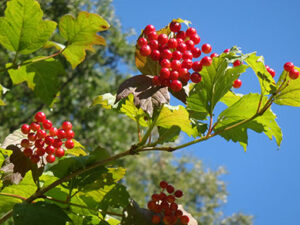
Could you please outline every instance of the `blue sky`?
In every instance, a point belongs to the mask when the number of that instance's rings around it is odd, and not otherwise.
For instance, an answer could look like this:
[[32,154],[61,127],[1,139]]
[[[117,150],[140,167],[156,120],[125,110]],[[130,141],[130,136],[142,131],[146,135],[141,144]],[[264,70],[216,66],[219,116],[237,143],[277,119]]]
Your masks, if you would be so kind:
[[[160,29],[174,18],[182,18],[192,21],[192,26],[197,29],[203,43],[210,43],[214,51],[218,53],[235,45],[241,47],[244,53],[256,51],[259,55],[263,55],[267,64],[276,70],[276,78],[281,73],[283,64],[289,60],[300,66],[300,41],[299,17],[300,1],[295,0],[291,1],[274,0],[262,1],[255,0],[249,1],[195,1],[190,0],[180,1],[159,0],[143,1],[132,0],[128,1],[120,0],[114,2],[115,10],[123,25],[124,30],[135,29],[138,33],[149,23]],[[299,115],[300,109],[284,106],[275,106],[271,107],[278,116],[278,122],[282,129],[284,136],[280,150],[276,145],[275,141],[271,141],[261,134],[249,132],[249,145],[246,153],[238,144],[228,142],[218,137],[203,143],[184,149],[180,153],[190,153],[197,156],[209,167],[216,168],[221,165],[225,166],[229,173],[221,178],[226,181],[229,193],[228,202],[222,208],[226,215],[239,211],[254,215],[254,225],[300,225],[299,211],[300,195],[299,163],[300,159],[299,139],[300,135],[298,129],[300,125]],[[250,70],[241,77],[243,85],[239,92],[244,93],[258,91],[258,82]]]

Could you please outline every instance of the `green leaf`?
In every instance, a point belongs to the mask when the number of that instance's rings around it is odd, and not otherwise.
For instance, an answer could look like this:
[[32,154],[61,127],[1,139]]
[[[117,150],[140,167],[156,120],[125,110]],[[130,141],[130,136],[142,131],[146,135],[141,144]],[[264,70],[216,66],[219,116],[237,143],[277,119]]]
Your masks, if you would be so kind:
[[261,88],[261,92],[263,95],[271,93],[274,93],[276,90],[276,86],[274,80],[269,72],[266,70],[264,62],[264,58],[261,56],[257,56],[256,53],[251,53],[245,60],[245,61],[253,70],[257,76],[258,77]]
[[13,217],[15,225],[23,225],[27,224],[34,225],[40,225],[42,221],[42,225],[54,225],[52,224],[61,225],[65,225],[67,221],[71,221],[71,220],[64,211],[60,207],[55,204],[53,204],[45,202],[39,202],[35,203],[24,203],[15,205],[14,209],[13,210]]
[[101,105],[103,108],[108,109],[116,108],[117,106],[117,104],[115,104],[116,98],[116,96],[111,94],[112,93],[105,93],[105,94],[97,96],[98,97],[94,98],[92,105],[91,105],[92,107],[97,105]]
[[179,126],[182,131],[186,133],[190,136],[196,136],[198,135],[195,129],[192,128],[191,122],[189,118],[189,114],[187,110],[182,106],[180,105],[175,107],[167,105],[164,105],[157,119],[156,126],[158,126],[169,129],[173,126]]
[[[220,132],[220,135],[227,140],[231,140],[235,142],[239,142],[243,146],[245,150],[248,143],[248,138],[247,129],[251,129],[259,133],[265,133],[270,139],[275,138],[279,147],[282,140],[282,134],[281,130],[276,121],[276,115],[269,109],[262,115],[257,117],[252,120],[231,129],[221,132],[222,130],[242,121],[252,118],[256,113],[259,101],[261,96],[258,94],[248,94],[240,98],[240,100],[230,106],[219,115],[217,125],[214,132]],[[265,96],[262,101],[262,106],[268,100]]]
[[[237,67],[230,67],[229,65],[232,61],[231,57],[235,57],[232,55],[223,54],[218,57],[213,58],[213,62],[210,66],[206,66],[202,69],[201,73],[203,81],[195,85],[193,89],[190,91],[190,95],[187,99],[187,104],[188,110],[192,111],[197,113],[197,118],[202,120],[206,118],[207,114],[212,115],[214,108],[219,100],[230,90],[235,79],[237,79],[240,75],[240,74],[245,72],[248,66],[244,65],[243,64]],[[236,56],[233,60],[242,60],[243,56],[240,57]]]
[[61,50],[65,49],[66,46],[62,44],[52,41],[47,41],[45,45],[42,47],[47,48],[54,48],[59,51],[63,51]]
[[241,94],[234,93],[230,91],[228,92],[221,98],[220,102],[223,102],[225,105],[230,106],[237,102],[239,99],[240,101],[241,96],[242,97],[244,96]]
[[63,54],[66,58],[71,64],[73,69],[84,60],[86,55],[86,50],[94,51],[93,45],[105,45],[105,41],[103,37],[96,33],[102,31],[109,29],[109,24],[100,16],[96,14],[85,12],[80,12],[76,19],[70,15],[66,15],[61,18],[59,22],[59,29],[60,33],[67,41],[67,46],[63,52]]
[[85,156],[88,154],[85,151],[85,147],[79,143],[79,142],[74,139],[73,140],[74,144],[74,148],[70,149],[69,148],[66,152],[67,155],[80,156]]
[[157,144],[162,144],[170,142],[172,142],[176,141],[180,134],[181,128],[177,126],[173,126],[168,129],[162,127],[158,127],[159,137],[157,141]]
[[38,2],[34,0],[12,0],[7,2],[7,7],[5,11],[5,16],[0,18],[0,42],[3,46],[9,50],[22,54],[29,54],[43,47],[46,42],[50,38],[56,27],[56,23],[52,21],[42,20],[43,13]]
[[[49,106],[55,98],[59,89],[59,84],[58,75],[64,75],[65,71],[62,65],[59,61],[52,59],[47,59],[49,60],[41,61],[22,66],[16,69],[9,69],[8,72],[14,84],[19,84],[25,81],[30,89],[34,90],[35,94]],[[8,68],[11,64],[7,64]]]
[[[300,78],[293,80],[289,78],[288,73],[284,71],[281,75],[279,81],[279,85],[286,79],[287,84],[288,82],[288,86],[281,91],[275,97],[275,101],[273,102],[279,105],[285,105],[297,107],[300,107]],[[300,68],[296,67],[294,68],[297,69],[300,73]]]

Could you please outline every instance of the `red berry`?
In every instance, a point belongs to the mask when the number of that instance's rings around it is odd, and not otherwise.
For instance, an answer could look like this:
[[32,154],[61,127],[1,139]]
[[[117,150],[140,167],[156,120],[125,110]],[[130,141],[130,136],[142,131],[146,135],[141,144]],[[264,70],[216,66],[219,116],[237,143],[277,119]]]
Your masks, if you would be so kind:
[[155,27],[154,26],[150,24],[151,25],[147,25],[144,30],[144,34],[148,35],[150,33],[154,31],[155,31]]
[[46,161],[49,163],[53,163],[55,160],[55,156],[53,154],[49,154],[46,158]]
[[168,36],[165,34],[160,34],[158,37],[158,42],[160,45],[164,45],[168,43]]
[[297,69],[293,68],[289,73],[289,77],[292,79],[297,79],[299,76],[299,71]]
[[188,50],[192,50],[193,49],[195,44],[194,43],[192,40],[188,40],[185,42],[187,49]]
[[236,88],[240,88],[242,84],[242,81],[240,79],[236,79],[233,84],[233,87]]
[[158,42],[157,40],[151,40],[149,43],[150,48],[153,50],[158,49],[158,45],[159,47]]
[[57,148],[55,152],[55,156],[60,158],[64,156],[65,152],[64,149],[60,148]]
[[182,66],[183,68],[187,68],[188,70],[192,68],[193,62],[191,59],[187,59],[182,62]]
[[176,192],[175,190],[175,194],[174,192],[175,197],[179,198],[183,196],[183,192],[181,190],[177,190]]
[[201,63],[203,66],[210,66],[212,63],[212,59],[208,56],[206,56],[202,58]]
[[183,60],[188,59],[193,59],[193,55],[191,51],[185,51],[182,56],[182,58]]
[[190,79],[190,74],[188,71],[188,73],[182,76],[180,76],[180,81],[181,79],[182,83],[187,83]]
[[39,112],[35,114],[35,120],[38,122],[43,122],[46,118],[46,117],[45,113],[41,112]]
[[160,198],[159,194],[153,194],[151,197],[151,199],[155,202],[160,200]]
[[59,130],[55,127],[51,127],[49,130],[50,137],[51,136],[56,136],[58,131]]
[[74,142],[70,139],[65,142],[65,146],[67,149],[71,149],[74,148]]
[[45,149],[46,153],[49,155],[50,154],[54,154],[55,150],[55,147],[50,145],[51,146],[47,146]]
[[48,145],[52,145],[54,142],[54,138],[51,136],[47,136],[45,139],[45,143]]
[[165,181],[161,181],[160,183],[160,187],[164,189],[168,186],[168,183]]
[[139,38],[137,43],[139,47],[141,47],[147,44],[147,39],[143,37]]
[[49,120],[45,120],[44,119],[43,124],[44,129],[49,130],[52,126],[52,122]]
[[184,75],[188,74],[188,69],[186,68],[181,68],[177,71],[179,72],[179,77],[186,76]]
[[140,50],[140,54],[143,56],[147,56],[151,54],[151,49],[149,45],[145,45],[141,47]]
[[292,62],[288,62],[284,64],[284,70],[288,72],[290,72],[293,68],[294,70],[294,64]]
[[198,48],[196,47],[191,50],[191,51],[193,55],[194,58],[197,58],[201,56],[201,50]]
[[177,50],[172,53],[172,58],[175,60],[180,60],[182,57],[182,53],[179,51]]
[[181,52],[182,53],[184,53],[187,49],[187,47],[185,43],[180,43],[177,48],[177,50]]
[[154,31],[150,33],[147,35],[149,41],[156,40],[157,40],[158,36],[156,32]]
[[181,90],[182,88],[182,83],[178,80],[172,80],[171,85],[170,83],[170,88],[175,92],[177,92]]
[[189,220],[189,217],[185,215],[184,215],[180,217],[181,223],[184,225],[188,224]]
[[161,219],[160,218],[158,215],[153,215],[152,218],[152,223],[155,224],[159,224]]
[[37,155],[35,154],[30,157],[30,158],[33,164],[34,163],[38,163],[40,159],[41,158]]
[[39,148],[36,150],[36,154],[39,156],[43,156],[45,153],[45,149],[43,148]]
[[40,129],[40,125],[36,122],[34,122],[30,124],[30,129],[34,131],[38,131]]
[[161,54],[162,58],[169,59],[173,58],[172,57],[172,52],[168,49],[164,49],[162,53]]
[[210,44],[206,43],[207,44],[203,44],[202,47],[202,52],[206,53],[204,54],[209,54],[212,50],[212,48]]
[[191,28],[191,27],[187,29],[186,32],[186,36],[191,37],[196,34],[197,34],[197,32],[195,28]]
[[176,212],[178,208],[178,206],[174,201],[172,204],[171,202],[170,209],[175,212]]
[[167,201],[170,203],[174,203],[175,201],[175,197],[172,195],[168,195],[167,197]]
[[35,133],[32,132],[27,135],[29,136],[27,136],[29,141],[35,141],[37,137]]
[[179,31],[176,36],[177,40],[179,38],[183,40],[185,39],[186,35],[187,34],[183,31]]
[[33,152],[31,148],[25,148],[23,152],[26,157],[30,157],[31,156]]
[[148,209],[152,211],[153,210],[155,209],[156,205],[157,204],[153,201],[149,201],[147,205]]
[[183,214],[184,213],[180,210],[176,210],[175,215],[178,217],[182,216]]
[[178,22],[172,21],[170,24],[170,30],[173,32],[179,32],[181,28],[181,24]]
[[236,67],[241,65],[242,64],[240,60],[236,60],[235,62],[234,60],[233,66]]
[[159,50],[153,50],[150,56],[154,61],[158,61],[160,59],[160,55],[161,55]]
[[169,79],[170,75],[170,70],[167,68],[161,68],[160,73],[161,80],[162,79]]
[[220,56],[216,53],[213,53],[209,56],[213,59],[215,57],[216,57]]
[[62,129],[66,131],[67,130],[71,130],[72,128],[72,123],[68,121],[66,121],[62,123]]
[[62,142],[60,139],[55,139],[53,145],[56,149],[57,148],[61,147],[63,143]]
[[273,78],[274,78],[276,73],[275,70],[274,70],[271,68],[270,68],[266,70],[270,73]]
[[74,138],[75,134],[73,130],[67,130],[66,133],[66,138],[69,139],[70,139]]
[[194,63],[193,61],[192,69],[196,72],[200,72],[202,69],[202,65],[200,61],[195,61]]
[[226,49],[222,52],[227,53],[231,52],[230,51],[230,49]]
[[173,60],[171,64],[172,71],[173,70],[179,70],[181,68],[181,64],[180,60]]
[[29,148],[30,147],[30,143],[28,139],[23,139],[21,142],[21,146],[25,148]]
[[156,86],[160,86],[161,84],[158,76],[154,76],[152,79],[152,84]]
[[59,129],[57,133],[57,137],[60,139],[62,139],[66,138],[66,132],[64,130],[60,129]]
[[161,60],[160,63],[161,67],[170,68],[171,67],[171,63],[170,60],[167,59],[165,58]]
[[161,86],[168,87],[170,86],[170,80],[168,79],[162,79],[161,83],[163,85]]
[[170,76],[170,80],[178,80],[179,76],[179,72],[175,70],[173,71],[171,71]]
[[195,34],[190,37],[192,41],[193,41],[195,45],[200,43],[200,39],[201,40],[199,35],[197,34]]
[[180,38],[176,38],[178,45],[185,42],[184,41],[184,40]]
[[47,135],[46,131],[44,130],[39,130],[38,129],[37,134],[38,139],[42,139],[46,137]]
[[43,140],[41,139],[39,139],[35,141],[35,147],[38,148],[43,148],[44,144],[45,144]]
[[166,189],[169,194],[170,192],[170,194],[174,192],[174,187],[172,185],[168,185]]
[[21,127],[21,132],[24,134],[28,134],[30,131],[30,126],[27,124],[23,124]]
[[178,43],[177,40],[178,39],[172,38],[168,40],[168,47],[171,49],[177,48]]
[[195,73],[192,73],[190,78],[193,83],[197,83],[201,82],[202,78],[200,74],[197,72],[193,72]]

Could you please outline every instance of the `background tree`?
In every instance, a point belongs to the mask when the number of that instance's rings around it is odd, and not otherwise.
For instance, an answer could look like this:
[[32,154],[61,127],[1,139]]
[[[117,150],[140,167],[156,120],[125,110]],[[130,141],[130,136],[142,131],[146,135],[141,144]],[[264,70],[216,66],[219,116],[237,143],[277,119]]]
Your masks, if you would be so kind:
[[[0,74],[0,83],[11,90],[5,96],[6,106],[0,109],[0,141],[11,132],[16,129],[23,123],[29,121],[38,110],[45,111],[50,119],[59,122],[69,119],[73,122],[77,140],[87,147],[101,145],[112,152],[117,152],[127,148],[137,139],[135,123],[110,111],[106,111],[99,107],[91,108],[86,107],[97,94],[108,92],[115,92],[120,83],[129,75],[125,71],[132,71],[134,60],[134,45],[128,42],[127,38],[132,32],[122,32],[122,26],[115,14],[110,0],[93,1],[85,0],[45,0],[39,1],[46,17],[57,22],[61,16],[68,13],[75,15],[82,9],[97,13],[107,20],[111,25],[110,29],[102,34],[107,42],[107,47],[96,47],[96,52],[87,55],[86,60],[73,71],[63,57],[59,57],[66,69],[67,76],[59,78],[60,94],[52,108],[48,109],[42,102],[33,96],[33,92],[24,85],[13,86],[6,71]],[[125,181],[133,198],[142,205],[146,204],[147,198],[157,187],[160,180],[165,179],[179,187],[186,193],[182,203],[187,206],[189,211],[197,218],[200,224],[251,224],[251,218],[242,214],[236,214],[228,218],[224,218],[219,208],[226,200],[227,194],[225,184],[220,180],[220,176],[225,172],[222,167],[216,171],[205,170],[200,160],[194,161],[188,156],[177,158],[170,154],[158,154],[141,155],[123,162],[128,169]],[[14,56],[1,47],[0,52],[0,62],[3,66],[7,61],[12,61]],[[7,1],[1,1],[0,6],[0,14],[3,14]],[[53,49],[44,49],[44,55],[50,55]],[[23,96],[22,99],[16,100],[16,96]],[[54,40],[62,41],[55,35]]]

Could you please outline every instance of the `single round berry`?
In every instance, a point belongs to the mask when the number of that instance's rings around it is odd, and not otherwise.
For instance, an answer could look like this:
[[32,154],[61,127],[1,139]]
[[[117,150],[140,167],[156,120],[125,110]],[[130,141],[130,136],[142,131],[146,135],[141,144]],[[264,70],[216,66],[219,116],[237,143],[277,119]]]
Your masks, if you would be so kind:
[[155,210],[156,205],[157,204],[153,201],[149,201],[147,205],[148,209],[152,211],[154,208]]
[[62,142],[60,139],[55,139],[53,145],[56,149],[57,148],[61,147],[63,143]]
[[160,199],[160,198],[159,194],[153,194],[151,197],[151,199],[155,202],[159,201]]
[[158,76],[154,76],[152,79],[152,84],[156,86],[160,86],[161,84]]
[[267,70],[271,75],[273,78],[274,78],[276,74],[275,70],[274,70],[271,68],[267,69]]
[[45,120],[44,119],[43,124],[44,129],[49,130],[52,126],[52,122],[49,120]]
[[177,48],[178,44],[177,39],[173,38],[172,38],[168,40],[168,47],[171,49]]
[[228,53],[230,52],[230,49],[225,49],[223,52],[227,54]]
[[208,56],[206,56],[202,58],[201,63],[203,66],[210,66],[212,63],[212,59]]
[[175,201],[175,197],[172,195],[168,195],[167,197],[167,201],[170,203],[174,203]]
[[63,157],[65,153],[64,149],[60,148],[57,148],[55,152],[55,156],[59,158]]
[[58,129],[55,127],[51,127],[49,130],[49,131],[50,136],[54,136],[53,137],[57,136]]
[[151,54],[151,49],[149,45],[145,45],[141,47],[140,50],[140,54],[143,56],[147,56]]
[[242,64],[240,60],[237,60],[233,62],[233,66],[236,67],[241,65]]
[[178,208],[178,206],[174,201],[172,204],[171,202],[170,209],[175,212],[176,212]]
[[171,71],[170,76],[170,80],[178,80],[179,78],[179,72],[175,70],[173,71]]
[[161,80],[162,79],[169,79],[170,75],[170,70],[167,68],[161,68],[160,73]]
[[21,132],[24,134],[28,134],[30,131],[30,126],[27,124],[23,124],[21,127]]
[[38,130],[37,133],[37,137],[38,139],[42,139],[46,137],[47,135],[46,131],[44,130]]
[[294,70],[294,64],[292,62],[288,62],[284,64],[284,70],[288,72],[290,72],[293,68]]
[[201,82],[202,78],[200,74],[197,72],[195,72],[191,74],[190,78],[193,83],[197,83]]
[[165,58],[161,60],[160,63],[161,67],[170,68],[171,67],[171,63],[170,60],[167,59]]
[[176,38],[178,45],[185,42],[184,41],[184,40],[180,38]]
[[37,155],[35,154],[30,157],[30,158],[33,164],[34,163],[38,163],[40,159],[41,158]]
[[25,148],[23,152],[26,157],[30,157],[33,153],[32,149],[30,148]]
[[72,130],[67,130],[66,133],[66,138],[69,139],[73,139],[75,135],[74,131]]
[[183,196],[183,192],[181,190],[177,190],[177,192],[176,190],[174,194],[176,198],[179,198]]
[[60,129],[59,129],[57,133],[57,137],[60,139],[62,139],[66,138],[66,132],[64,130]]
[[198,48],[196,47],[191,50],[191,51],[193,55],[194,58],[197,58],[201,56],[201,50]]
[[158,61],[160,59],[161,55],[159,50],[155,49],[156,50],[153,50],[150,56],[154,61]]
[[162,79],[161,81],[161,85],[165,87],[169,87],[170,85],[170,80],[168,79]]
[[185,68],[189,69],[188,70],[192,68],[193,62],[191,59],[186,59],[182,62],[182,66],[180,67]]
[[172,185],[168,185],[166,189],[169,194],[170,192],[170,194],[174,192],[175,189],[174,188]]
[[52,136],[49,136],[45,137],[45,143],[48,145],[52,145],[54,142],[54,138]]
[[170,24],[170,30],[173,32],[179,32],[181,28],[181,24],[178,22],[172,21]]
[[43,156],[45,153],[45,149],[43,148],[39,148],[36,150],[36,154],[39,156]]
[[25,148],[29,148],[30,147],[30,143],[28,139],[23,139],[21,142],[21,146]]
[[42,139],[37,139],[35,142],[35,147],[38,148],[43,148],[43,147],[45,143]]
[[183,40],[184,40],[186,36],[186,33],[183,31],[178,31],[178,32],[176,36],[177,40],[179,38]]
[[170,83],[170,88],[175,92],[177,92],[181,90],[182,88],[182,83],[178,80],[172,80],[171,85]]
[[240,79],[236,79],[233,84],[233,87],[236,88],[240,88],[242,84],[242,81]]
[[197,34],[197,32],[195,28],[191,28],[191,27],[187,29],[186,32],[186,36],[191,37],[196,34]]
[[220,56],[216,53],[213,53],[209,56],[213,59],[215,57],[216,57]]
[[289,73],[289,77],[292,79],[297,79],[299,76],[299,71],[297,69],[293,68]]
[[35,115],[35,120],[38,122],[43,122],[46,118],[46,117],[45,113],[41,112],[37,112]]
[[180,217],[180,220],[183,225],[184,225],[188,224],[189,220],[189,217],[185,215],[184,215]]
[[164,189],[167,188],[168,184],[166,181],[161,181],[160,183],[160,187]]
[[158,37],[158,42],[160,45],[164,45],[168,43],[168,36],[165,34],[160,34]]
[[180,60],[173,60],[171,64],[171,66],[172,70],[176,70],[175,71],[180,69],[181,68],[181,64]]
[[175,215],[178,217],[182,216],[183,214],[184,213],[180,210],[176,210]]
[[35,141],[37,137],[35,133],[32,132],[27,135],[29,136],[27,136],[29,141]]
[[139,38],[137,43],[139,47],[141,47],[147,44],[147,39],[143,37]]
[[209,54],[212,50],[212,48],[210,44],[206,43],[207,44],[203,44],[202,47],[202,52],[206,54]]
[[47,146],[45,149],[45,150],[48,155],[53,154],[54,154],[55,150],[55,147],[50,145],[51,146]]
[[190,74],[188,71],[188,73],[182,76],[180,76],[180,81],[184,84],[186,84],[190,79]]
[[161,218],[157,215],[153,215],[152,218],[152,223],[155,224],[159,224],[161,220]]
[[194,43],[195,45],[200,43],[201,40],[199,35],[197,34],[195,34],[190,37],[190,38]]
[[200,61],[195,61],[194,63],[193,61],[192,69],[196,72],[200,72],[202,69],[202,65]]
[[149,41],[156,40],[157,40],[158,36],[158,34],[154,31],[152,32],[147,35]]
[[71,149],[74,148],[74,142],[70,139],[65,142],[65,146],[67,149]]
[[41,128],[40,127],[39,123],[35,122],[34,122],[30,124],[30,129],[33,131],[37,131]]
[[180,43],[177,48],[177,50],[181,52],[182,53],[184,53],[187,49],[187,47],[185,43]]
[[172,54],[171,50],[167,49],[164,49],[162,53],[161,54],[162,58],[167,59],[171,59],[172,58]]
[[68,121],[66,121],[62,123],[62,129],[66,131],[67,130],[71,130],[72,128],[72,123]]
[[177,50],[173,52],[172,55],[173,60],[180,60],[182,57],[182,53],[179,51]]
[[187,59],[191,59],[192,60],[193,59],[193,55],[191,51],[185,51],[182,56],[183,61],[184,60]]
[[149,45],[152,50],[158,49],[159,45],[158,46],[158,41],[156,40],[151,40],[148,45]]
[[179,77],[186,76],[184,75],[188,74],[188,69],[186,68],[181,68],[177,71],[179,72]]
[[53,163],[55,160],[55,156],[53,154],[49,154],[46,158],[46,161],[49,163]]
[[192,50],[193,49],[195,44],[194,43],[192,40],[188,40],[185,42],[187,49],[188,50]]
[[154,31],[155,31],[155,27],[154,26],[150,24],[151,25],[147,25],[144,30],[144,34],[148,35],[150,33]]

